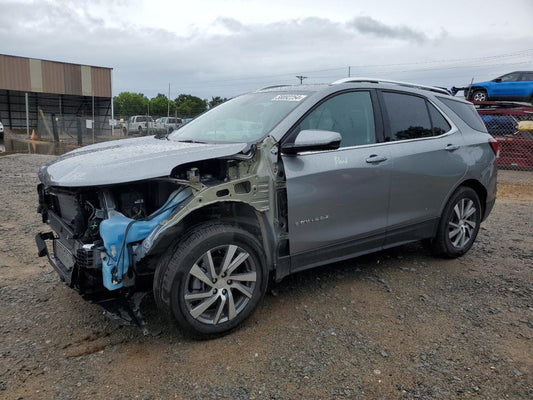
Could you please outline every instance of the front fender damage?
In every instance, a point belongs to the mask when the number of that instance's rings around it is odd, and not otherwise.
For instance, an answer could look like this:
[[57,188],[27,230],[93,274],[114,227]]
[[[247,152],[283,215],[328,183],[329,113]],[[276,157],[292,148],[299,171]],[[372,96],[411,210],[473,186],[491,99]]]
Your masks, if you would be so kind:
[[277,154],[274,140],[268,138],[247,156],[224,158],[224,180],[213,180],[209,178],[212,174],[210,170],[203,171],[201,166],[190,163],[173,172],[172,183],[179,184],[181,188],[172,193],[165,204],[145,219],[137,220],[125,216],[121,213],[112,209],[108,211],[109,217],[100,223],[100,235],[103,239],[105,250],[102,254],[102,270],[104,286],[109,290],[115,290],[123,287],[123,278],[134,263],[138,263],[147,257],[159,253],[168,236],[175,234],[176,229],[188,215],[205,207],[220,203],[239,203],[249,205],[257,212],[263,214],[272,226],[280,226],[276,211],[275,184],[278,171]]

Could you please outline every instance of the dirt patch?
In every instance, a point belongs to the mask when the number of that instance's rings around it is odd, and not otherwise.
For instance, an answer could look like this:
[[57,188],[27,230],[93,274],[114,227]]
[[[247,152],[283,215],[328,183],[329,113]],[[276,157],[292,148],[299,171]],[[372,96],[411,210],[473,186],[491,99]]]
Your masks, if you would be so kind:
[[123,328],[104,316],[100,307],[88,303],[62,283],[45,259],[37,258],[33,235],[44,228],[36,211],[36,170],[53,156],[15,155],[0,157],[1,186],[0,191],[0,314],[0,399],[170,399],[506,399],[529,399],[533,397],[533,172],[502,171],[499,175],[498,201],[471,251],[459,260],[434,259],[420,244],[414,244],[296,274],[273,286],[258,310],[241,329],[220,339],[200,343],[186,339],[160,316],[151,298],[142,304],[152,335],[144,336],[138,328]]

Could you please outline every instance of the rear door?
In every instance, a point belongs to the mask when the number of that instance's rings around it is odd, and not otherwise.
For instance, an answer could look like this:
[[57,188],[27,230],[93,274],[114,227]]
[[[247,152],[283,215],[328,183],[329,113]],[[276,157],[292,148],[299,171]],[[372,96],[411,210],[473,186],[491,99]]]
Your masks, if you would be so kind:
[[307,115],[295,129],[296,134],[299,130],[312,129],[335,131],[343,135],[339,150],[329,151],[307,152],[294,156],[282,155],[287,185],[289,233],[291,255],[296,256],[308,253],[314,256],[292,259],[292,272],[311,264],[315,264],[360,251],[360,246],[374,248],[381,246],[386,226],[390,169],[386,167],[390,163],[387,147],[377,143],[376,130],[381,130],[381,120],[375,116],[373,104],[374,93],[370,91],[351,91],[338,94],[325,100]]
[[390,202],[387,225],[388,225],[387,244],[411,241],[431,235],[440,214],[444,202],[467,171],[468,150],[463,144],[462,135],[444,115],[440,112],[436,106],[423,97],[404,92],[382,91],[379,96],[384,107],[386,137],[390,155],[390,162],[386,165],[390,172],[391,183],[390,190]]

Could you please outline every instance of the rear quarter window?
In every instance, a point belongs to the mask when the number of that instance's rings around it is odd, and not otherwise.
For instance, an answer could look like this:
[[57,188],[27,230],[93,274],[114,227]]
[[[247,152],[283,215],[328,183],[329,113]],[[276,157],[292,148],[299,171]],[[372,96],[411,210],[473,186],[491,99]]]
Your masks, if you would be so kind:
[[442,97],[438,96],[438,99],[447,106],[459,117],[470,127],[475,130],[487,133],[485,125],[477,112],[475,108],[472,104],[468,104],[463,102]]

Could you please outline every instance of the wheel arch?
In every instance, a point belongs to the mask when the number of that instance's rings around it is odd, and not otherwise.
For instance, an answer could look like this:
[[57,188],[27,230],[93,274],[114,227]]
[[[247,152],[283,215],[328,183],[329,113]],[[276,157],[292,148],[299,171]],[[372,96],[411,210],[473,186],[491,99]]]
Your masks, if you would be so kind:
[[237,226],[256,236],[263,246],[264,253],[266,258],[265,262],[269,271],[273,270],[274,260],[273,256],[275,247],[275,236],[265,214],[258,211],[253,207],[243,202],[237,201],[225,201],[208,204],[192,211],[188,214],[178,223],[166,232],[154,245],[152,254],[160,254],[177,245],[191,230],[200,225],[210,222],[223,222]]
[[477,180],[472,178],[461,182],[455,187],[450,192],[446,199],[443,203],[440,211],[440,215],[442,215],[443,211],[450,199],[457,190],[462,187],[469,187],[475,191],[479,199],[482,208],[481,212],[482,220],[486,210],[487,190],[483,184]]
[[491,93],[489,93],[489,91],[487,87],[481,86],[472,86],[469,90],[469,98],[472,99],[472,97],[475,91],[484,91],[487,95],[487,97],[490,97]]

